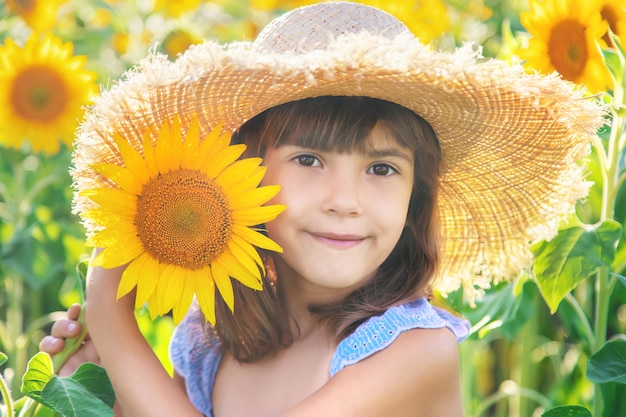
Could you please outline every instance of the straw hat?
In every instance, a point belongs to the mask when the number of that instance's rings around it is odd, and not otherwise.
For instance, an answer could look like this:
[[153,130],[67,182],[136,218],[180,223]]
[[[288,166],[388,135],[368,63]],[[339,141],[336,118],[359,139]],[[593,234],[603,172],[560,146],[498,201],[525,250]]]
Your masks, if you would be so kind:
[[[440,139],[444,162],[439,201],[443,245],[441,269],[435,286],[444,293],[463,286],[471,291],[489,286],[492,281],[512,278],[531,265],[530,243],[554,237],[560,220],[573,211],[576,200],[585,195],[588,187],[577,161],[589,153],[589,142],[602,122],[603,110],[557,76],[528,75],[521,67],[483,58],[468,46],[451,53],[437,52],[421,44],[400,21],[379,9],[353,3],[322,3],[296,9],[271,22],[253,42],[236,42],[224,46],[211,41],[191,48],[174,63],[154,52],[126,75],[126,79],[101,95],[81,126],[75,148],[73,176],[78,190],[96,187],[100,181],[90,168],[92,163],[121,161],[112,135],[117,131],[139,150],[142,134],[148,126],[164,123],[178,114],[186,126],[196,117],[207,132],[221,122],[225,129],[236,130],[244,121],[273,106],[300,99],[325,95],[359,95],[387,100],[411,109],[430,123]],[[78,213],[90,207],[93,203],[77,194],[74,207]]]

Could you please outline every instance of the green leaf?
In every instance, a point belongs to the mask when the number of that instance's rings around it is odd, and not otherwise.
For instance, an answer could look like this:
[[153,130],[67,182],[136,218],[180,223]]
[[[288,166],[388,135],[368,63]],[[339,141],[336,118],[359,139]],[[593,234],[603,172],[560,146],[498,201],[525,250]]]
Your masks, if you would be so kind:
[[561,406],[550,409],[542,414],[541,413],[541,417],[592,417],[591,412],[587,409],[583,407],[579,406]]
[[46,385],[54,376],[52,361],[49,355],[43,352],[39,352],[30,359],[27,366],[27,370],[23,377],[21,390],[25,394],[39,402],[42,400],[42,392]]
[[476,333],[479,338],[483,338],[492,331],[497,330],[506,338],[510,340],[514,338],[520,330],[536,312],[534,300],[537,296],[536,284],[525,279],[513,282],[499,284],[486,291],[485,295],[476,302],[476,307],[470,307],[466,305],[459,310],[477,327]]
[[29,362],[27,371],[24,376],[22,390],[25,394],[58,413],[67,417],[109,417],[113,416],[112,408],[115,401],[115,394],[104,369],[92,363],[84,363],[69,377],[58,377],[53,374],[52,361],[48,355],[40,352],[33,357]]
[[626,277],[623,276],[619,274],[612,272],[609,274],[615,277],[625,286],[626,286]]
[[573,227],[561,230],[555,238],[549,242],[542,242],[534,247],[535,259],[533,270],[543,297],[550,309],[552,314],[556,311],[563,298],[583,280],[595,273],[600,267],[609,267],[614,259],[616,244],[622,235],[622,226],[614,221],[607,221],[592,227]]
[[7,362],[8,358],[6,354],[2,352],[0,352],[0,366]]
[[622,339],[615,339],[608,342],[597,352],[590,357],[588,364],[586,375],[589,380],[595,383],[601,383],[614,382],[626,384],[626,340]]

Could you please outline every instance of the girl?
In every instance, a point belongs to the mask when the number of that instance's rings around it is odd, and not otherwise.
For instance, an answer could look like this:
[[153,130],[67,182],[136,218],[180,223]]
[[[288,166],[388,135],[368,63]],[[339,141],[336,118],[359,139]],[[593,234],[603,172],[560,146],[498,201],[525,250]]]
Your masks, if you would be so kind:
[[[209,327],[198,308],[192,308],[176,330],[170,345],[175,377],[168,377],[139,331],[133,315],[134,293],[115,301],[123,268],[89,267],[86,312],[91,339],[73,360],[96,360],[107,370],[125,416],[449,416],[462,416],[457,343],[469,334],[468,323],[428,304],[432,286],[447,292],[463,283],[468,289],[487,286],[492,277],[508,279],[530,264],[529,242],[553,236],[557,224],[584,192],[581,171],[575,163],[587,151],[589,139],[601,121],[601,112],[568,85],[555,79],[525,75],[521,69],[489,61],[478,65],[474,53],[440,54],[421,46],[398,20],[376,9],[352,3],[324,3],[294,10],[270,24],[252,44],[235,44],[224,50],[211,43],[195,48],[172,65],[156,58],[99,101],[82,128],[75,160],[78,168],[101,160],[114,129],[140,133],[150,124],[176,114],[184,121],[196,116],[209,129],[222,120],[224,128],[236,130],[234,140],[247,144],[249,154],[261,156],[267,169],[263,182],[282,186],[272,203],[285,204],[287,210],[265,226],[268,236],[283,248],[283,254],[264,253],[264,291],[254,291],[233,281],[235,296],[234,315],[222,301],[216,301],[216,325]],[[77,307],[71,308],[68,319],[57,322],[41,349],[53,353],[62,348],[62,339],[75,333]]]

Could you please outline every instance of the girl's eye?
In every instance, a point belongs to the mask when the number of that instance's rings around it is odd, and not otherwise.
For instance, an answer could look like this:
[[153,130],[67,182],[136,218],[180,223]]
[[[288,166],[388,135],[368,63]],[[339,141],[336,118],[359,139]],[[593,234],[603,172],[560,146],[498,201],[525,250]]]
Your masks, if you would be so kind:
[[377,176],[388,176],[392,175],[397,172],[394,168],[387,164],[377,164],[375,165],[374,165],[368,169],[368,173],[370,173]]
[[309,167],[320,166],[321,164],[319,160],[315,157],[311,155],[306,154],[304,155],[300,155],[295,158],[295,161],[300,165]]

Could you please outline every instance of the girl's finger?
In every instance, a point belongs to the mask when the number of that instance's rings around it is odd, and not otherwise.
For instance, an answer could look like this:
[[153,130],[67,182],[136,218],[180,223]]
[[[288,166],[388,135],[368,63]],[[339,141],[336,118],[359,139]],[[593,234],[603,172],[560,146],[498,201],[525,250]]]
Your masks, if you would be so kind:
[[64,347],[64,340],[53,336],[45,336],[40,342],[39,347],[40,351],[47,353],[51,355],[55,354],[61,351]]
[[64,339],[69,337],[73,337],[77,336],[80,332],[80,324],[74,320],[66,319],[59,319],[52,325],[51,332],[51,336]]

